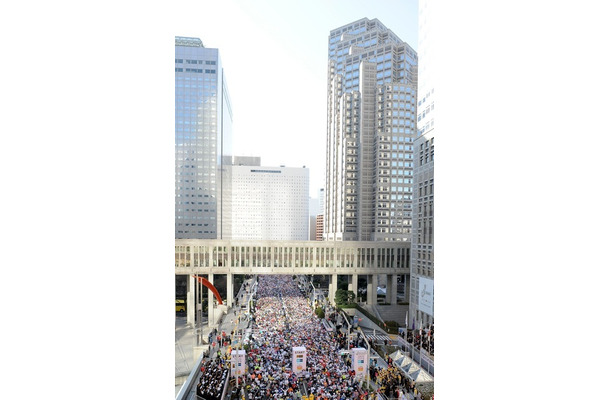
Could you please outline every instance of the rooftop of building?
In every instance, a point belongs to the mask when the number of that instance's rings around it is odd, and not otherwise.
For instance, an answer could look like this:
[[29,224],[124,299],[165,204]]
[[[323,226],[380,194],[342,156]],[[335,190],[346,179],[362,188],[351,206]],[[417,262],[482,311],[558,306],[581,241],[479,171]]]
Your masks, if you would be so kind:
[[202,42],[199,38],[187,37],[176,36],[175,39],[175,46],[196,47],[205,47]]

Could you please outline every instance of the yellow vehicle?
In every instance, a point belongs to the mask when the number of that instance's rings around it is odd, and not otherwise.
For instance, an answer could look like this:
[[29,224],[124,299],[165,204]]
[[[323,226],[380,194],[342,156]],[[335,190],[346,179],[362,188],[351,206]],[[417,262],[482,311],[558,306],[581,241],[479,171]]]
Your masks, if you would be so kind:
[[176,299],[176,306],[175,308],[177,313],[185,313],[186,309],[185,299]]

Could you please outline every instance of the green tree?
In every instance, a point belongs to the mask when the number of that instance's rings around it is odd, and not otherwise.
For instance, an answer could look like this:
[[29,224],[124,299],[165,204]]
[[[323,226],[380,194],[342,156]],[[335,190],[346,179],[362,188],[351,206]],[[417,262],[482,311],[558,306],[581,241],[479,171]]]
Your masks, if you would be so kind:
[[345,305],[350,304],[354,302],[355,296],[354,292],[350,290],[350,291],[342,289],[337,289],[336,293],[335,294],[335,303],[339,305]]

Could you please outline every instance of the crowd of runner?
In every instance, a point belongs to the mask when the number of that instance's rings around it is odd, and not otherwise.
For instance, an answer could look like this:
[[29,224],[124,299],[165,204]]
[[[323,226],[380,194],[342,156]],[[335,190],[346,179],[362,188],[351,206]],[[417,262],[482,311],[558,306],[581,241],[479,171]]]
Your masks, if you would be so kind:
[[[366,398],[367,393],[361,388],[353,373],[338,353],[342,344],[337,339],[335,334],[327,332],[321,325],[319,318],[315,316],[304,297],[290,276],[277,275],[259,277],[256,308],[251,347],[248,352],[249,370],[245,380],[247,395],[249,400],[269,399],[295,399],[298,391],[301,395],[313,394],[314,399],[336,399],[341,400]],[[301,374],[302,385],[299,385],[299,377],[292,370],[292,347],[306,347],[307,370]],[[307,393],[303,393],[300,389],[305,389]]]
[[[340,332],[329,332],[324,328],[291,276],[281,275],[267,275],[258,277],[258,286],[255,299],[255,313],[249,325],[252,329],[247,352],[247,368],[245,376],[236,379],[237,389],[246,400],[296,400],[308,395],[308,399],[320,400],[329,399],[341,400],[358,399],[377,399],[377,393],[368,393],[356,378],[351,365],[351,356],[340,356],[340,350],[364,346],[364,338],[358,333],[354,340],[348,341],[347,335]],[[220,332],[214,329],[207,338],[212,344],[211,353],[218,356],[202,363],[203,374],[197,387],[197,395],[206,400],[220,400],[228,375],[232,333]],[[391,360],[387,360],[390,368],[380,368],[375,364],[369,366],[370,377],[379,387],[378,392],[385,394],[388,398],[403,398],[405,391],[419,397],[414,389],[414,383],[402,376],[398,368],[393,366]],[[305,347],[307,363],[305,371],[298,375],[292,371],[292,347]],[[426,343],[416,330],[416,337],[405,338],[410,342]]]

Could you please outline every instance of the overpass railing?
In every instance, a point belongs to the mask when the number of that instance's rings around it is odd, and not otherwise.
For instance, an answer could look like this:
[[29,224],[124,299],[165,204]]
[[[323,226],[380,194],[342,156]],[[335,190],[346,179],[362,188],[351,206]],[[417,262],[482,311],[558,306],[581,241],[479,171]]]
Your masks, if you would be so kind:
[[402,337],[398,336],[397,339],[399,343],[402,347],[406,348],[409,354],[410,358],[414,361],[431,376],[434,377],[434,362],[427,356],[420,351],[412,344],[403,339]]
[[197,381],[198,374],[203,360],[203,352],[199,357],[192,370],[176,396],[176,400],[188,400],[192,391],[193,387],[196,385]]

